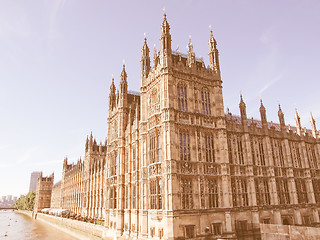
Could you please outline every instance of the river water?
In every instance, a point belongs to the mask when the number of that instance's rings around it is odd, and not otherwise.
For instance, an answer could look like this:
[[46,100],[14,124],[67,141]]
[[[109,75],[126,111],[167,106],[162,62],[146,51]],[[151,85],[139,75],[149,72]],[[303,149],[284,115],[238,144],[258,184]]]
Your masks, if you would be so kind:
[[35,220],[28,216],[21,214],[15,212],[11,210],[0,210],[0,240],[73,240],[78,239],[71,236],[64,232],[44,223],[39,220]]

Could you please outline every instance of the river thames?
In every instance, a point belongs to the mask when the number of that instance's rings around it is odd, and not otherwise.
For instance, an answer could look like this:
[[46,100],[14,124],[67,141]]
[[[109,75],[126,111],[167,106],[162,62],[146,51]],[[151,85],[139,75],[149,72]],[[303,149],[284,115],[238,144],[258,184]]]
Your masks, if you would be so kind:
[[23,214],[16,213],[11,210],[0,210],[0,240],[52,240],[56,239],[63,240],[73,240],[78,239],[58,229],[44,223],[39,220],[35,220],[30,217]]

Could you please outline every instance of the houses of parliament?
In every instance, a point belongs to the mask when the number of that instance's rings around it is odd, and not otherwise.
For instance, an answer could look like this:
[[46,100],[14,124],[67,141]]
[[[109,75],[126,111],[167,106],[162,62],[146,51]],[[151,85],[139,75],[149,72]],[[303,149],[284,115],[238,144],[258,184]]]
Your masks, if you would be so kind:
[[245,100],[240,96],[240,117],[224,111],[224,106],[217,43],[211,30],[208,45],[209,64],[207,67],[203,60],[196,57],[190,39],[187,54],[172,50],[171,43],[170,26],[165,15],[161,25],[160,48],[151,53],[145,37],[141,52],[141,85],[139,93],[128,91],[128,82],[126,70],[124,65],[120,77],[120,85],[116,88],[113,78],[110,86],[107,125],[108,129],[106,141],[98,144],[92,135],[87,138],[85,146],[85,158],[70,164],[66,158],[63,164],[62,180],[53,186],[51,200],[51,207],[69,209],[81,215],[104,220],[105,234],[117,237],[168,239],[178,239],[199,238],[209,231],[214,238],[235,239],[238,230],[262,223],[286,225],[319,226],[320,200],[320,135],[316,128],[315,121],[311,115],[311,130],[301,127],[299,115],[296,111],[296,127],[286,126],[283,112],[279,104],[279,123],[268,122],[266,110],[261,100],[260,110],[261,120],[253,119],[247,116]]

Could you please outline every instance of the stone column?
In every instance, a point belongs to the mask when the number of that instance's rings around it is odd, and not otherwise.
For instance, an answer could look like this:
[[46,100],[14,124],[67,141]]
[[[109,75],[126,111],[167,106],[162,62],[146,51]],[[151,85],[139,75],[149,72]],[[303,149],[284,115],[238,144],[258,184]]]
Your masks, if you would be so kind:
[[317,209],[313,209],[313,219],[315,223],[319,223],[320,222],[318,210]]
[[281,214],[279,210],[274,210],[273,213],[273,220],[274,224],[277,224],[282,225],[282,223]]
[[296,225],[302,225],[302,221],[301,214],[299,209],[294,209],[294,220]]

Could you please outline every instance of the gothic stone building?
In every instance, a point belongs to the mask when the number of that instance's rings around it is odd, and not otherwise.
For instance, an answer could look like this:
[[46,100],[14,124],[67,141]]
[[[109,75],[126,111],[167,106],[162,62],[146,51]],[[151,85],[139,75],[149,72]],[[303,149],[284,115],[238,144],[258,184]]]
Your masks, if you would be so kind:
[[160,51],[154,50],[152,65],[146,38],[142,47],[141,68],[141,84],[140,93],[128,92],[127,74],[124,65],[120,78],[120,84],[117,91],[113,80],[110,88],[108,118],[108,135],[105,145],[97,145],[91,136],[87,139],[85,160],[70,165],[65,160],[61,188],[62,207],[71,209],[79,213],[95,217],[103,217],[105,221],[105,235],[118,237],[170,239],[199,238],[208,230],[217,238],[239,238],[242,232],[250,231],[250,226],[257,226],[261,223],[307,225],[319,225],[320,196],[320,142],[314,119],[311,120],[312,130],[302,129],[298,113],[296,113],[297,127],[291,127],[285,124],[284,115],[279,105],[279,124],[267,122],[266,111],[261,101],[261,120],[247,119],[246,107],[241,95],[240,104],[240,116],[233,116],[230,112],[224,113],[224,107],[217,44],[211,31],[209,41],[209,67],[205,66],[204,61],[195,57],[190,39],[187,55],[171,50],[171,37],[169,25],[165,16],[161,26]]
[[40,174],[38,176],[36,190],[36,195],[35,199],[34,212],[38,212],[42,210],[40,209],[46,208],[50,208],[51,198],[52,189],[54,180],[54,173],[47,177],[43,177],[43,173],[41,171]]
[[319,170],[320,147],[319,136],[313,119],[311,131],[302,129],[298,115],[296,116],[297,128],[291,128],[285,125],[283,113],[279,107],[279,115],[280,125],[267,122],[266,111],[262,103],[260,108],[261,120],[247,119],[245,104],[241,96],[239,117],[224,113],[223,96],[217,45],[211,31],[209,42],[209,67],[205,66],[203,60],[195,57],[190,39],[187,55],[172,50],[169,24],[165,16],[161,26],[160,51],[154,50],[152,68],[146,38],[142,48],[141,67],[141,82],[140,95],[127,91],[127,76],[124,66],[121,75],[119,90],[117,92],[113,80],[110,88],[105,183],[105,218],[106,234],[120,235],[141,238],[162,238],[167,239],[192,238],[203,236],[207,226],[215,237],[235,237],[240,230],[247,230],[254,224],[265,223],[306,225],[319,224],[320,189]]
[[61,201],[60,206],[61,208],[70,210],[77,214],[92,218],[103,219],[103,212],[104,202],[103,198],[104,174],[104,169],[106,158],[106,148],[101,142],[98,146],[91,133],[90,138],[86,140],[85,153],[85,161],[79,159],[76,164],[72,163],[68,165],[68,159],[65,158],[63,166],[62,180],[60,186]]

